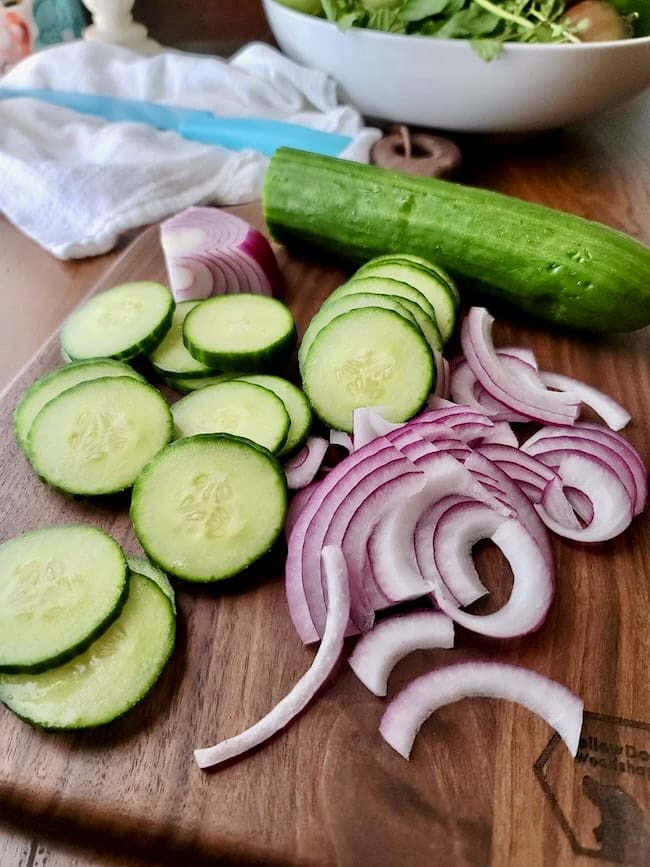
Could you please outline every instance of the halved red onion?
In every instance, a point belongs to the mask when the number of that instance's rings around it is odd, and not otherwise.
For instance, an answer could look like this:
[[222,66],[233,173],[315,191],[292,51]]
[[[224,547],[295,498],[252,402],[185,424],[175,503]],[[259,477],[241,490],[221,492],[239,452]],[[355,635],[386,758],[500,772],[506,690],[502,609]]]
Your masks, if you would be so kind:
[[382,436],[392,431],[400,429],[404,426],[403,423],[394,423],[387,420],[381,415],[381,408],[375,407],[362,407],[354,410],[353,415],[353,436],[354,448],[358,449],[378,436]]
[[461,331],[461,341],[467,362],[478,380],[489,393],[515,411],[535,420],[569,424],[576,419],[579,409],[579,396],[569,392],[553,392],[537,384],[528,374],[515,376],[497,355],[493,345],[491,333],[493,318],[485,308],[472,307],[465,318]]
[[626,409],[610,397],[592,386],[575,379],[557,373],[541,371],[540,376],[543,382],[551,388],[566,392],[568,391],[578,395],[581,402],[593,409],[605,422],[612,430],[617,431],[625,427],[631,420],[631,416]]
[[333,670],[342,652],[345,630],[349,616],[349,600],[348,577],[345,561],[341,549],[334,547],[326,547],[321,551],[327,591],[327,617],[322,641],[310,668],[300,679],[289,693],[265,716],[249,729],[214,746],[195,750],[194,757],[200,768],[208,768],[238,756],[258,746],[276,734],[292,721],[294,717],[304,709],[325,682]]
[[308,437],[304,446],[298,453],[285,462],[283,466],[287,480],[288,489],[299,490],[311,483],[317,474],[321,466],[329,445],[328,441],[320,437]]
[[176,301],[200,299],[216,294],[235,292],[251,292],[270,294],[279,286],[280,276],[274,253],[269,243],[263,235],[239,217],[216,208],[191,207],[163,222],[160,228],[160,238],[167,265],[171,288]]
[[466,583],[473,569],[471,554],[472,547],[479,539],[488,538],[500,549],[508,561],[513,573],[512,591],[507,601],[498,611],[484,615],[474,615],[461,610],[445,593],[435,594],[440,609],[459,624],[480,634],[497,638],[511,638],[527,634],[539,628],[545,620],[554,595],[554,573],[534,539],[522,523],[515,518],[506,519],[496,513],[477,506],[458,504],[447,511],[438,521],[433,542],[434,555],[436,566],[445,585],[458,597],[458,588]]
[[386,695],[388,677],[398,662],[413,651],[423,649],[452,648],[454,643],[454,625],[451,619],[436,611],[418,611],[407,614],[389,618],[375,625],[372,630],[361,637],[348,661],[355,674],[368,690],[380,697]]
[[542,675],[521,667],[504,663],[480,661],[468,661],[453,664],[436,669],[413,680],[389,704],[380,722],[380,733],[389,745],[405,758],[409,758],[415,737],[425,720],[441,707],[469,697],[483,697],[505,699],[522,705],[543,718],[562,737],[572,756],[577,754],[583,718],[583,702],[564,686]]
[[588,456],[580,452],[569,452],[562,459],[558,467],[558,472],[563,484],[581,491],[589,498],[593,507],[593,518],[587,527],[567,527],[555,520],[544,507],[543,502],[535,508],[548,528],[562,537],[582,542],[600,542],[612,539],[625,530],[633,519],[633,504],[627,491],[614,470],[603,461],[595,456]]
[[329,433],[329,440],[331,445],[342,447],[350,453],[354,450],[353,439],[345,432],[331,429]]

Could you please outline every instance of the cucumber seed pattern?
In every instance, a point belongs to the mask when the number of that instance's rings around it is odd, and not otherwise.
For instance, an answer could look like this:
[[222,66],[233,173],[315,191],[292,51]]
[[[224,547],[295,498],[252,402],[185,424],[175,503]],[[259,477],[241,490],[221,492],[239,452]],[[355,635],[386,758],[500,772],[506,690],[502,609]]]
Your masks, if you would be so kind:
[[135,321],[140,315],[143,309],[143,305],[141,301],[133,298],[123,298],[118,303],[113,299],[109,298],[104,304],[100,304],[97,317],[97,325],[112,328],[126,326]]
[[74,428],[67,439],[71,448],[78,453],[82,461],[89,462],[97,462],[119,451],[126,451],[134,445],[137,437],[137,431],[132,421],[122,412],[99,411],[101,412],[84,412],[77,417]]
[[11,610],[15,619],[25,622],[32,620],[35,612],[39,613],[39,619],[53,619],[78,603],[83,593],[84,585],[83,580],[78,576],[71,576],[66,572],[64,564],[55,558],[46,562],[33,560],[15,567],[11,578],[0,587],[0,606],[5,610]]
[[348,359],[335,371],[336,380],[344,384],[347,392],[356,400],[361,399],[373,404],[381,398],[385,392],[384,383],[392,378],[394,371],[394,360],[390,354],[375,350],[363,350]]
[[235,497],[225,474],[216,471],[209,473],[202,473],[195,476],[182,494],[181,498],[178,502],[177,511],[181,519],[179,524],[197,540],[221,539],[232,536],[241,528],[241,521]]

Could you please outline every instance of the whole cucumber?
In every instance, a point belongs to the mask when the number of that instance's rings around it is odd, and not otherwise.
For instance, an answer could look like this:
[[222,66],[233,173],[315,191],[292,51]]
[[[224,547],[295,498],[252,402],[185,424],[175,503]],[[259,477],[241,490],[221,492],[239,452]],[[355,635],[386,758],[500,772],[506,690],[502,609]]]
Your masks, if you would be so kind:
[[632,331],[650,325],[650,249],[630,237],[598,223],[490,191],[468,187],[446,181],[403,174],[368,165],[282,148],[275,152],[267,172],[264,193],[264,211],[269,230],[276,240],[328,251],[358,263],[379,255],[394,252],[417,254],[438,263],[473,290],[506,303],[535,318],[559,325],[596,332]]

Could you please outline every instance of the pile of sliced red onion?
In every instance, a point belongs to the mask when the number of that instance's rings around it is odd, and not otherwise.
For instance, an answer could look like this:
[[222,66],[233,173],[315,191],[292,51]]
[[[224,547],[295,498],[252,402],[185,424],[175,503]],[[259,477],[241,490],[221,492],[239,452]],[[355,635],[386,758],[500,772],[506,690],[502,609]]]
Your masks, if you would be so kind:
[[[555,571],[548,530],[578,542],[604,542],[622,533],[646,505],[648,472],[638,452],[617,431],[631,419],[623,407],[592,387],[560,375],[540,372],[534,355],[526,348],[494,349],[491,336],[492,318],[483,308],[471,308],[462,326],[461,339],[464,355],[450,364],[437,358],[439,388],[422,413],[402,425],[386,421],[374,407],[355,411],[353,437],[331,431],[330,442],[344,447],[350,454],[323,473],[327,442],[313,438],[286,469],[292,488],[302,487],[293,498],[287,519],[286,593],[291,617],[302,642],[325,641],[340,610],[332,611],[332,574],[345,572],[348,593],[344,635],[363,634],[349,660],[354,672],[374,694],[385,695],[389,673],[400,658],[415,649],[452,647],[454,622],[482,635],[503,639],[518,637],[540,628],[554,599]],[[444,704],[469,696],[498,697],[521,703],[550,722],[575,755],[582,723],[582,702],[566,688],[534,672],[498,662],[477,660],[443,666],[411,682],[388,706],[379,728],[386,741],[408,759],[415,735],[424,719]],[[492,541],[508,560],[513,576],[511,595],[501,609],[482,616],[463,610],[487,593],[476,570],[471,550],[480,539]],[[422,599],[429,610],[375,622],[375,614],[407,601]],[[532,421],[545,424],[521,446],[511,423]],[[578,420],[582,402],[596,412],[610,427]],[[217,753],[203,752],[198,762],[205,767]]]
[[205,207],[191,207],[160,224],[161,243],[166,261],[171,290],[176,301],[201,300],[213,295],[247,293],[272,295],[280,280],[279,269],[271,246],[263,235],[242,219],[220,209]]

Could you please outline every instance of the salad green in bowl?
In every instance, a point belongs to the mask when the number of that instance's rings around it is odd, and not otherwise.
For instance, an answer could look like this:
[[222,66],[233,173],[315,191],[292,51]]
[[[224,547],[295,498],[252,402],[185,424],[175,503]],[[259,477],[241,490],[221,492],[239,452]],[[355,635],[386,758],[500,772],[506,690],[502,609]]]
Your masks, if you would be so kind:
[[571,124],[616,106],[650,87],[650,0],[585,0],[570,4],[564,0],[262,0],[270,27],[281,49],[295,61],[326,72],[340,84],[341,98],[371,118],[453,131],[503,133],[538,131]]

